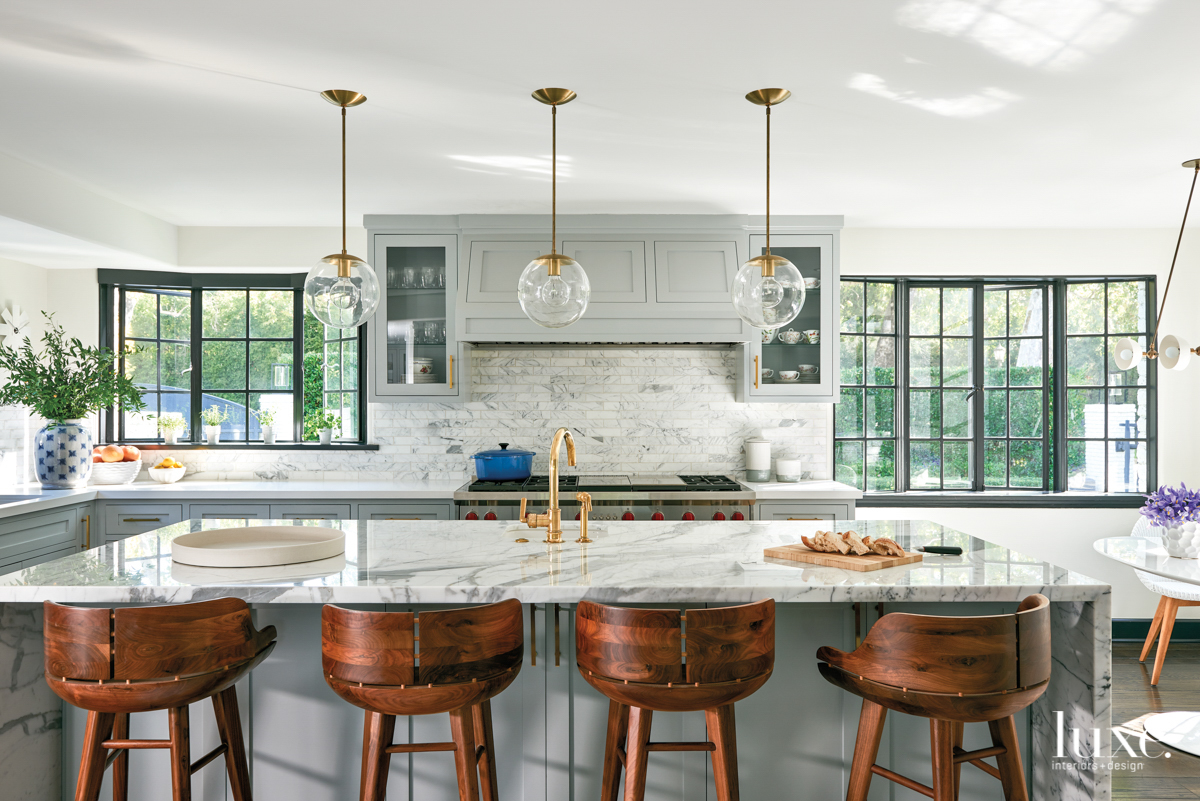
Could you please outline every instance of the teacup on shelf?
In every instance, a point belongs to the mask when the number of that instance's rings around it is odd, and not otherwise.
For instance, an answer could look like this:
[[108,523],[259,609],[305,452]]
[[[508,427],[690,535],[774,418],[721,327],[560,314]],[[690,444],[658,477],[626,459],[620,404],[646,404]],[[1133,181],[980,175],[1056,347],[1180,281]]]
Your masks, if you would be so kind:
[[820,285],[820,281],[819,278],[813,277],[805,277],[804,280],[805,288],[809,290],[818,289]]
[[800,364],[797,368],[797,373],[804,375],[814,375],[818,373],[819,369],[818,365],[808,364]]
[[809,344],[819,344],[820,340],[820,330],[806,330],[801,333],[803,333],[805,341]]
[[791,329],[786,330],[786,331],[779,333],[779,339],[786,344],[793,345],[799,343],[801,340],[803,335],[801,333]]
[[770,344],[775,338],[777,329],[762,329],[762,344]]
[[764,368],[760,370],[760,375],[763,380],[771,380],[774,376],[774,370],[770,368]]
[[780,371],[779,374],[780,380],[784,382],[790,383],[798,381],[799,376],[799,372],[795,371]]

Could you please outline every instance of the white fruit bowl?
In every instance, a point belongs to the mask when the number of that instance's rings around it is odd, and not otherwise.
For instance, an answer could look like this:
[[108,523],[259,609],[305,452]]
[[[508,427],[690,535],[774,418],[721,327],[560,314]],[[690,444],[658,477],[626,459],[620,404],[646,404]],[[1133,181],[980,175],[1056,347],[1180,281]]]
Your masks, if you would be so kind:
[[132,483],[137,477],[142,468],[142,463],[140,459],[135,461],[125,462],[101,462],[92,464],[91,480],[92,484],[125,484]]
[[181,479],[185,474],[187,470],[186,466],[175,468],[160,468],[152,467],[147,470],[148,475],[155,481],[159,483],[168,484],[173,483]]

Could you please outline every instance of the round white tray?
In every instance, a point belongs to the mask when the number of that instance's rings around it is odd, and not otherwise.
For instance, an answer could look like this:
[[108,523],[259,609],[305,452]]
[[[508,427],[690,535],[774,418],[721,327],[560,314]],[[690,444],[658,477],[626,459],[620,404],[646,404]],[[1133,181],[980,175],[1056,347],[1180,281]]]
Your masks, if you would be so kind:
[[330,558],[296,564],[238,568],[204,567],[194,566],[176,562],[172,564],[171,577],[180,583],[189,585],[266,584],[290,583],[322,578],[339,574],[347,568],[344,553]]
[[252,526],[215,529],[181,535],[172,541],[172,560],[183,564],[205,567],[260,567],[301,563],[330,558],[345,553],[345,535],[341,529],[298,525],[294,526]]

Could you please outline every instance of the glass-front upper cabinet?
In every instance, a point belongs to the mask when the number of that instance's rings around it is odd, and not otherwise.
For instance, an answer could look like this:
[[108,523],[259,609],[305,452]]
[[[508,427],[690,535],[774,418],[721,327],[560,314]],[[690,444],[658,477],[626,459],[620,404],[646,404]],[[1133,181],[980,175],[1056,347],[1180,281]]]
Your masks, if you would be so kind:
[[370,260],[378,276],[382,290],[380,307],[370,325],[369,338],[372,344],[371,401],[392,401],[403,398],[449,400],[462,397],[463,351],[454,328],[453,304],[457,293],[457,237],[453,235],[419,235],[373,234]]
[[[746,348],[745,378],[742,384],[742,400],[749,402],[836,402],[839,389],[838,358],[839,331],[837,310],[839,306],[840,284],[837,266],[834,236],[825,234],[776,234],[771,236],[771,253],[788,259],[798,268],[806,283],[806,299],[797,317],[790,323],[775,329],[767,329]],[[751,235],[749,252],[752,257],[765,253],[765,235]]]

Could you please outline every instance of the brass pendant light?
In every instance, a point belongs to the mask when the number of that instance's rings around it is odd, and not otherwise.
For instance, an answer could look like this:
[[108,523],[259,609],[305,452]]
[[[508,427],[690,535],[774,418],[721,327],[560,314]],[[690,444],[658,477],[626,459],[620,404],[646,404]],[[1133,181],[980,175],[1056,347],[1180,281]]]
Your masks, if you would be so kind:
[[1193,170],[1193,177],[1162,300],[1156,320],[1154,332],[1146,351],[1142,352],[1137,342],[1129,337],[1118,340],[1114,347],[1113,362],[1118,369],[1123,371],[1131,368],[1144,357],[1150,360],[1158,359],[1159,363],[1166,369],[1181,370],[1187,367],[1193,354],[1200,353],[1200,348],[1191,348],[1184,338],[1168,334],[1159,340],[1158,334],[1180,248],[1182,238],[1200,170],[1200,158],[1183,162],[1181,166]]
[[557,107],[570,102],[577,97],[575,91],[559,88],[541,88],[532,93],[533,98],[552,107],[552,233],[550,253],[538,257],[527,265],[520,277],[517,291],[519,302],[524,313],[535,323],[545,328],[560,328],[568,326],[580,319],[586,310],[590,295],[590,284],[583,268],[573,259],[556,251],[556,193],[557,171],[556,126]]
[[753,257],[743,264],[735,278],[730,292],[736,313],[750,326],[761,329],[781,327],[795,319],[804,305],[806,297],[805,284],[797,268],[788,259],[770,253],[770,135],[771,107],[787,100],[791,94],[789,90],[778,88],[767,88],[749,92],[745,98],[755,105],[764,106],[766,111],[766,246],[764,254]]
[[347,253],[346,198],[346,109],[360,105],[367,100],[364,95],[348,90],[328,90],[320,94],[325,100],[341,108],[342,124],[342,252],[325,257],[309,271],[304,284],[305,301],[308,311],[327,326],[343,329],[354,328],[362,324],[374,314],[379,305],[380,287],[375,271],[365,261]]

